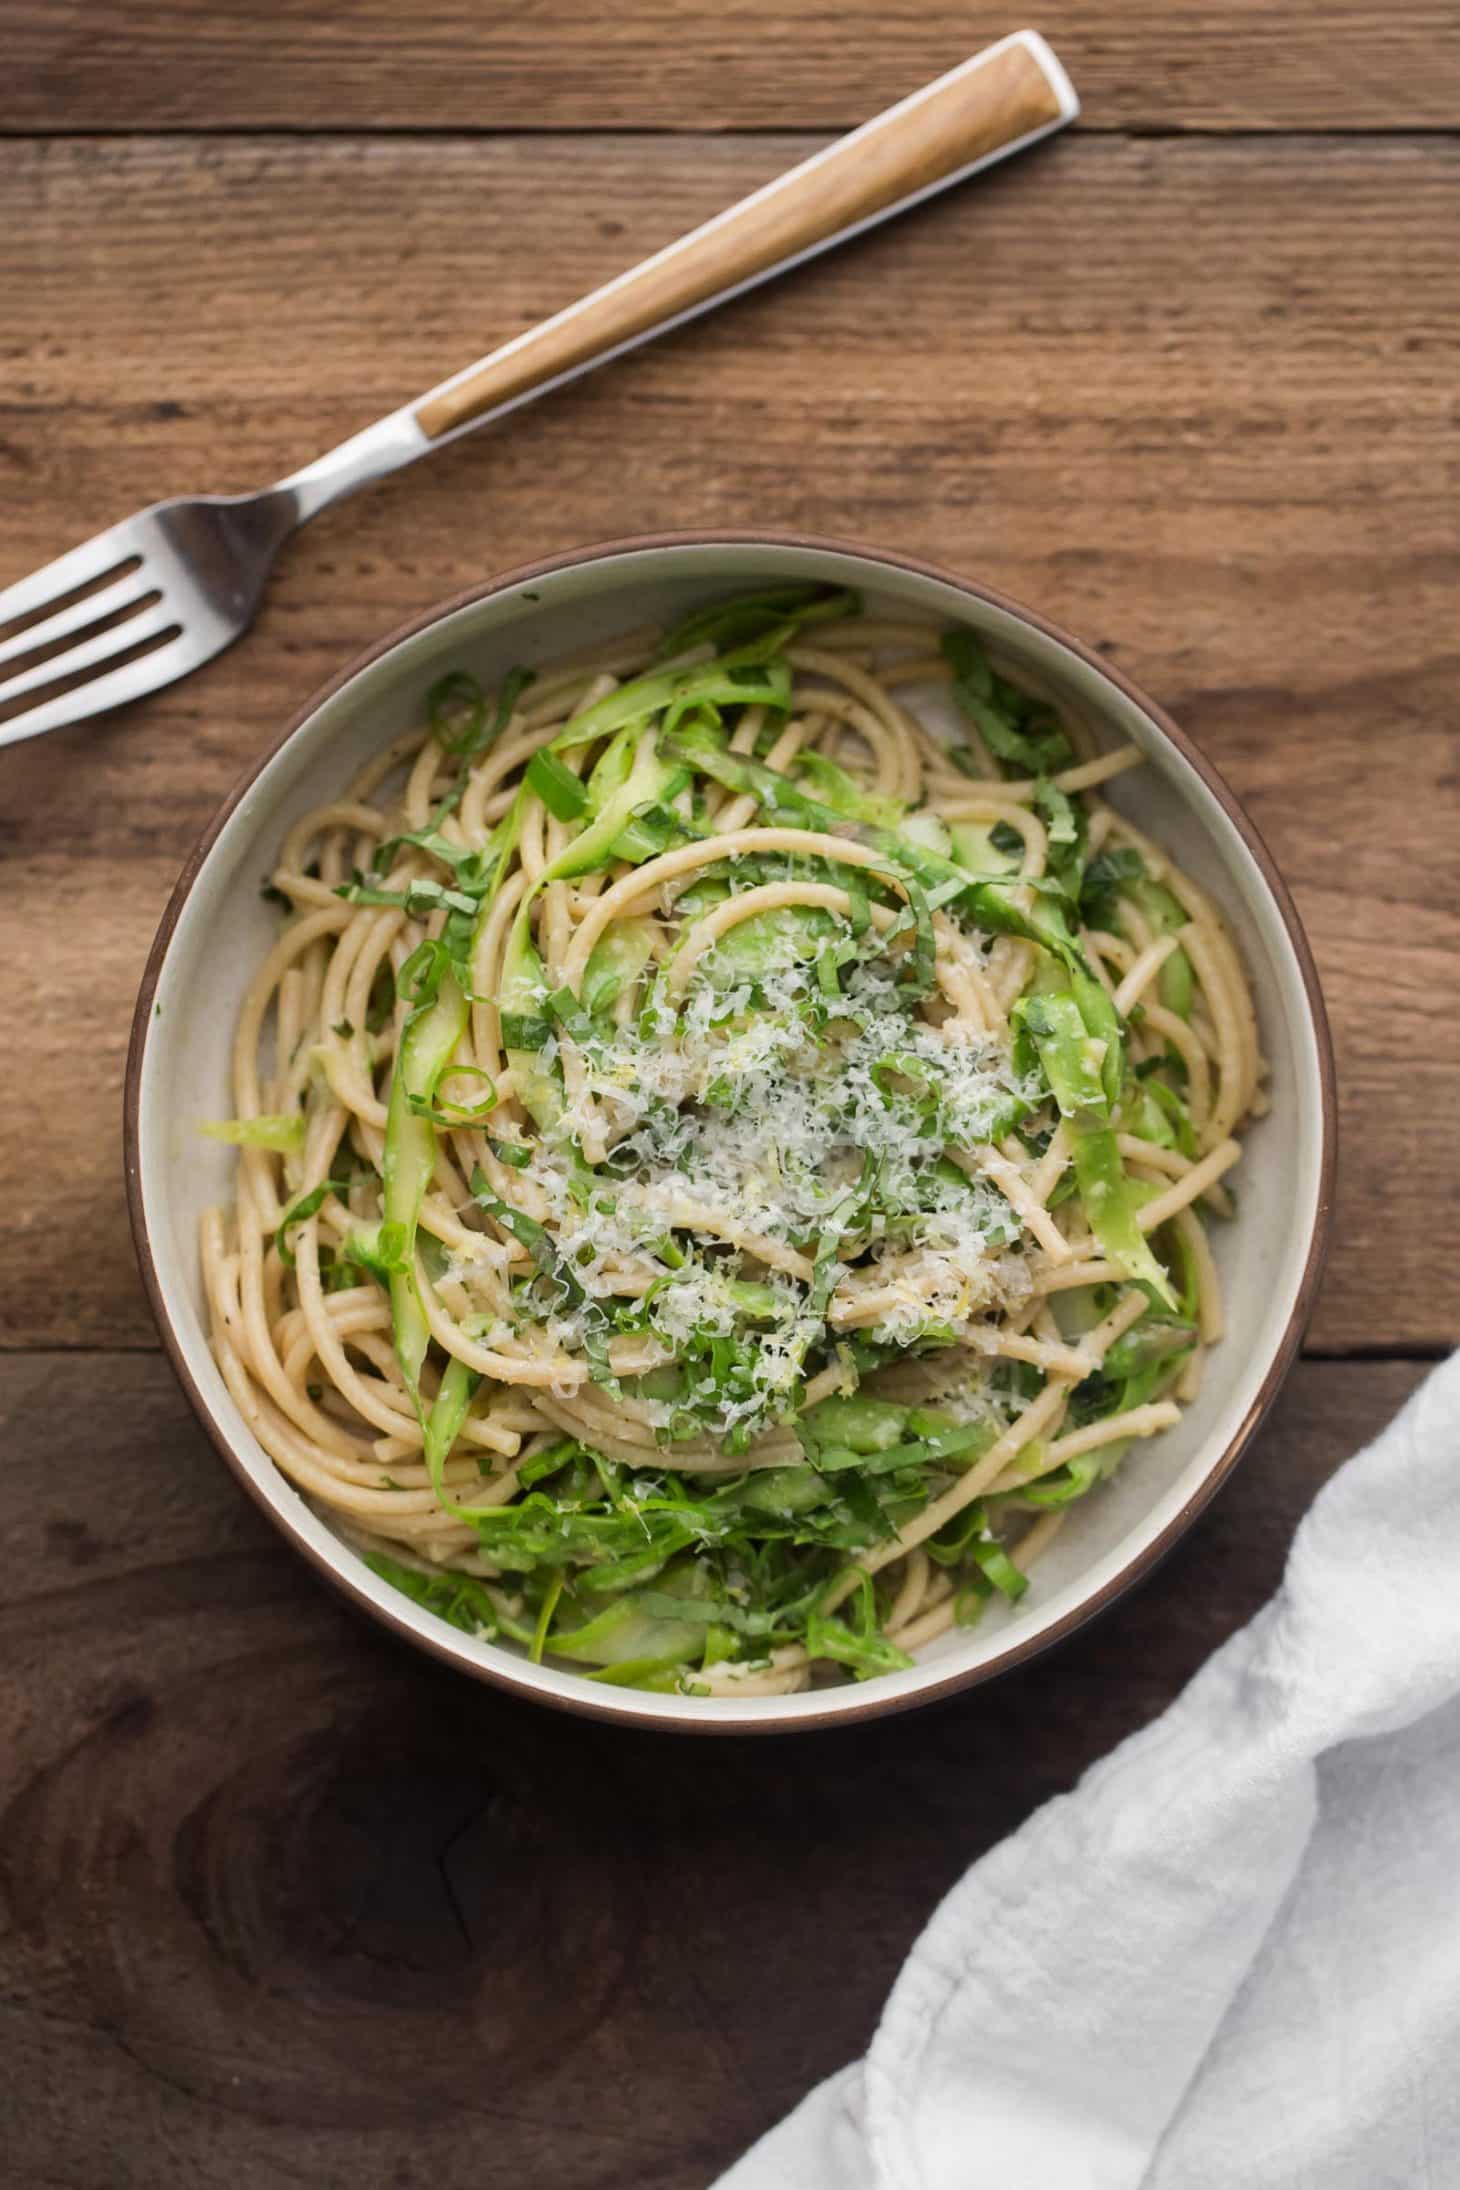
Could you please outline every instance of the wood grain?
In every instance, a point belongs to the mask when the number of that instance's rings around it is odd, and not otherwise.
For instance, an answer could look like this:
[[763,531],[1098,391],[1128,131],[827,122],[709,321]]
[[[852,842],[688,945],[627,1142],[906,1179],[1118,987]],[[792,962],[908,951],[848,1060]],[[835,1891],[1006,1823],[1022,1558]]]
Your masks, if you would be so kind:
[[[0,1556],[13,1585],[0,1616],[0,1994],[7,2008],[0,2086],[10,2180],[36,2190],[192,2189],[435,2190],[695,2190],[818,2078],[862,2050],[900,1959],[939,1896],[966,1864],[1157,1711],[1275,1588],[1293,1526],[1338,1461],[1391,1415],[1420,1373],[1410,1365],[1304,1364],[1225,1494],[1155,1577],[1076,1642],[988,1688],[928,1713],[818,1737],[712,1745],[583,1725],[497,1696],[391,1642],[338,1602],[275,1538],[203,1441],[160,1359],[100,1356],[0,1362],[7,1497],[0,1509]],[[48,1400],[59,1377],[69,1393],[63,1431]]]
[[[532,6],[481,7],[476,0],[437,0],[426,10],[384,0],[142,0],[113,13],[88,0],[7,0],[5,130],[183,128],[719,129],[851,126],[1029,18],[1001,7],[942,0],[867,11],[811,0],[784,17],[751,0],[692,10],[675,0],[634,0],[606,9],[589,0],[535,0]],[[1453,127],[1460,91],[1453,16],[1440,0],[1286,0],[1192,0],[1177,9],[1149,0],[1059,0],[1032,16],[1060,53],[1085,101],[1085,126],[1212,129]]]
[[[114,1154],[127,1012],[154,925],[186,846],[243,764],[331,666],[394,621],[487,571],[575,541],[677,523],[797,525],[905,547],[982,575],[1104,645],[1196,734],[1244,798],[1292,883],[1314,940],[1334,1017],[1344,1115],[1340,1224],[1313,1340],[1320,1348],[1438,1346],[1460,1335],[1460,1259],[1433,1251],[1456,1211],[1456,1140],[1442,1132],[1460,1065],[1460,1018],[1451,1007],[1460,939],[1460,778],[1454,725],[1454,224],[1460,145],[1121,140],[1066,137],[324,517],[290,547],[258,629],[206,672],[138,709],[13,750],[0,773],[0,846],[6,867],[11,1127],[0,1144],[10,1246],[0,1281],[0,1333],[10,1346],[152,1343],[122,1214]],[[0,583],[160,492],[253,485],[308,457],[429,381],[442,358],[506,337],[792,162],[812,139],[758,141],[100,141],[0,147],[4,392],[0,397]]]
[[[589,538],[674,524],[787,525],[885,541],[985,576],[1098,641],[1179,715],[1236,785],[1298,892],[1334,1012],[1344,1116],[1339,1234],[1312,1341],[1320,1350],[1436,1348],[1460,1335],[1454,1089],[1460,1065],[1454,342],[1460,50],[1441,0],[1063,0],[1038,18],[1085,99],[1080,131],[323,518],[289,549],[259,629],[206,673],[147,706],[0,756],[6,1058],[0,1342],[0,1358],[0,1945],[2,2178],[35,2190],[696,2190],[821,2076],[861,2050],[909,1942],[960,1869],[1157,1711],[1274,1589],[1293,1527],[1339,1459],[1391,1415],[1420,1372],[1402,1361],[1304,1363],[1225,1494],[1155,1577],[1073,1645],[937,1712],[793,1742],[700,1745],[579,1725],[481,1690],[377,1633],[287,1552],[208,1448],[159,1356],[134,1274],[118,1185],[120,1080],[131,994],[185,847],[246,760],[346,652],[484,571]],[[159,493],[261,484],[585,292],[1012,27],[988,8],[729,4],[352,0],[5,0],[0,9],[0,585]]]

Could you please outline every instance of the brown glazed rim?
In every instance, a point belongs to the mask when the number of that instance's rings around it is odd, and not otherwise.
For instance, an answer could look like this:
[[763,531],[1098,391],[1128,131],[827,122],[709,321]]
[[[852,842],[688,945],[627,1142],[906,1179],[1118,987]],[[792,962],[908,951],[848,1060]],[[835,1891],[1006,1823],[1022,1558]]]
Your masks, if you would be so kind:
[[[1058,1643],[1107,1608],[1165,1555],[1225,1482],[1269,1409],[1291,1364],[1311,1313],[1329,1242],[1336,1155],[1336,1092],[1330,1033],[1312,955],[1292,899],[1261,838],[1219,773],[1164,711],[1122,673],[1062,628],[997,591],[918,558],[816,535],[755,530],[659,532],[590,545],[512,569],[420,613],[354,657],[306,701],[272,745],[248,768],[188,856],[164,915],[146,965],[133,1021],[124,1088],[124,1159],[130,1218],[143,1281],[165,1349],[201,1424],[244,1488],[297,1550],[347,1598],[420,1648],[493,1686],[579,1715],[657,1731],[727,1734],[784,1733],[848,1724],[933,1703],[993,1678]],[[1321,1146],[1317,1211],[1297,1297],[1270,1366],[1247,1413],[1192,1495],[1156,1538],[1134,1555],[1111,1580],[1039,1635],[1015,1640],[982,1665],[957,1671],[907,1696],[883,1694],[874,1682],[852,1708],[752,1721],[717,1720],[712,1713],[681,1721],[658,1719],[586,1686],[581,1697],[547,1694],[516,1676],[506,1655],[500,1667],[472,1660],[371,1599],[347,1573],[329,1562],[270,1501],[245,1468],[194,1379],[164,1303],[152,1247],[140,1176],[140,1093],[142,1061],[163,961],[204,861],[224,826],[266,765],[330,697],[399,644],[460,609],[565,570],[640,552],[709,547],[793,548],[843,556],[938,582],[1005,613],[1061,645],[1129,698],[1209,788],[1251,854],[1280,914],[1300,972],[1318,1060]]]

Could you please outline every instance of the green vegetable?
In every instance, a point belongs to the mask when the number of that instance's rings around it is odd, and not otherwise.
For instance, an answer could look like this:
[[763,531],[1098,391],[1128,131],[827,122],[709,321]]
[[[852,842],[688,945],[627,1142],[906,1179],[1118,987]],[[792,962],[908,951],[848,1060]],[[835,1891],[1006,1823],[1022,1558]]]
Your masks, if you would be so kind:
[[791,679],[789,665],[780,660],[762,661],[754,645],[696,669],[652,673],[622,685],[593,706],[577,714],[552,743],[557,752],[592,743],[625,727],[638,726],[663,713],[677,719],[704,705],[768,705],[784,711],[789,702]]
[[521,667],[509,670],[499,689],[495,709],[489,721],[486,695],[478,679],[464,671],[453,671],[434,684],[427,693],[427,710],[432,734],[447,753],[468,761],[487,748],[505,728],[523,691],[534,681],[535,672]]
[[1102,1077],[1104,1046],[1089,1034],[1074,995],[1067,991],[1060,993],[1029,993],[1018,1001],[1011,1016],[1013,1024],[1028,1035],[1038,1055],[1041,1070],[1063,1116],[1072,1117],[1084,1110],[1106,1111],[1108,1101]]
[[434,1170],[436,1149],[434,1126],[416,1107],[429,1104],[466,1024],[469,1005],[453,973],[438,966],[432,983],[421,992],[404,1029],[391,1086],[382,1166],[384,1231],[389,1227],[391,1244],[389,1285],[395,1350],[408,1393],[421,1414],[420,1374],[430,1340],[415,1269],[415,1239],[421,1203]]
[[1017,1567],[999,1542],[990,1536],[974,1540],[970,1547],[971,1555],[989,1582],[1012,1602],[1017,1601],[1028,1588],[1028,1579]]
[[552,1032],[543,1010],[547,975],[534,942],[525,904],[510,930],[504,955],[498,997],[502,1038],[508,1064],[515,1076],[517,1097],[542,1131],[550,1130],[561,1112],[562,1098],[559,1080],[543,1056]]
[[578,776],[562,762],[550,748],[543,747],[533,754],[525,772],[525,782],[556,818],[563,821],[575,819],[582,813],[587,803],[588,794]]
[[638,918],[615,921],[600,939],[589,958],[582,985],[582,1003],[590,1018],[607,1012],[624,991],[632,992],[653,956],[654,930],[649,920]]
[[437,1125],[450,1129],[481,1122],[498,1103],[497,1087],[490,1074],[479,1066],[448,1066],[441,1079],[467,1079],[482,1083],[486,1091],[473,1102],[444,1095],[439,1081],[435,1099],[409,1097],[413,1111]]
[[1079,1189],[1093,1232],[1105,1256],[1136,1281],[1148,1286],[1165,1306],[1174,1310],[1177,1304],[1167,1276],[1152,1251],[1138,1223],[1139,1194],[1122,1166],[1113,1129],[1086,1114],[1072,1122],[1073,1162]]
[[443,1468],[467,1415],[471,1399],[481,1382],[481,1376],[453,1355],[448,1362],[424,1426],[424,1458],[436,1496],[448,1510],[462,1512],[446,1495],[443,1484]]
[[884,1637],[877,1626],[875,1599],[869,1577],[863,1575],[849,1604],[850,1619],[812,1610],[806,1622],[806,1648],[812,1658],[826,1658],[849,1666],[860,1681],[880,1673],[911,1668],[913,1660]]
[[[928,904],[957,902],[986,932],[1017,934],[1039,943],[1064,965],[1088,1033],[1105,1043],[1101,1077],[1109,1102],[1117,1099],[1123,1075],[1123,1050],[1120,1025],[1112,1000],[1087,963],[1066,922],[1055,891],[1005,876],[974,879],[960,865],[910,843],[896,833],[867,823],[852,823],[803,794],[787,776],[722,747],[710,733],[688,727],[668,742],[667,750],[731,790],[754,795],[772,819],[821,833],[844,834],[887,857],[893,870],[920,883],[928,892]],[[1016,901],[1015,893],[1032,891],[1035,899],[1028,909]]]
[[820,584],[790,582],[719,602],[691,613],[667,632],[657,651],[659,659],[673,659],[707,642],[723,653],[760,645],[778,653],[800,627],[808,623],[842,619],[860,614],[861,602],[857,593]]
[[528,1655],[531,1663],[541,1663],[544,1649],[550,1633],[553,1619],[563,1587],[562,1577],[555,1577],[545,1590],[538,1614]]
[[1079,811],[1069,797],[1052,781],[1046,778],[1037,782],[1034,799],[1036,809],[1046,823],[1048,843],[1054,854],[1080,843],[1082,831]]
[[427,695],[427,712],[432,734],[448,753],[460,753],[472,750],[484,730],[486,718],[486,697],[479,680],[468,672],[457,670],[446,675],[432,685]]
[[331,1177],[311,1190],[299,1196],[286,1208],[275,1233],[275,1242],[281,1260],[288,1269],[295,1267],[295,1256],[286,1236],[292,1227],[314,1215],[330,1195],[347,1192],[349,1181]]
[[365,1553],[365,1564],[377,1575],[419,1605],[469,1635],[478,1635],[491,1639],[503,1630],[504,1624],[485,1585],[474,1577],[448,1570],[432,1574],[408,1567],[379,1552]]
[[968,630],[956,629],[944,633],[940,649],[953,670],[953,694],[961,710],[976,726],[992,754],[1017,772],[1037,776],[1069,765],[1074,755],[1054,710],[998,676],[980,642]]
[[[1157,936],[1175,932],[1187,924],[1189,917],[1177,898],[1161,884],[1143,876],[1126,882],[1126,892]],[[1189,1018],[1194,996],[1194,971],[1185,951],[1179,947],[1169,955],[1157,973],[1157,988],[1161,1003],[1182,1018]]]
[[[1056,1510],[1083,1496],[1106,1476],[1107,1471],[1099,1451],[1081,1455],[1011,1494],[1011,1502],[1041,1510]],[[1106,1452],[1123,1452],[1129,1440],[1120,1440],[1109,1447],[1101,1449]]]
[[908,1419],[908,1408],[862,1395],[848,1398],[833,1396],[823,1400],[801,1416],[797,1432],[813,1460],[820,1449],[828,1446],[849,1448],[853,1453],[862,1455],[881,1452],[902,1442]]
[[835,1495],[833,1489],[812,1466],[786,1466],[755,1471],[747,1476],[741,1499],[743,1506],[785,1519],[822,1504]]
[[819,907],[785,906],[756,914],[736,924],[720,937],[701,962],[707,978],[720,985],[756,979],[789,966],[815,960],[825,942],[839,933],[839,923],[832,914]]
[[474,1170],[471,1182],[472,1195],[477,1204],[527,1249],[542,1276],[549,1280],[558,1293],[559,1301],[582,1302],[583,1290],[567,1265],[559,1259],[550,1235],[539,1222],[496,1197],[481,1171]]
[[901,838],[904,842],[932,852],[945,859],[950,857],[953,847],[949,827],[938,817],[930,813],[915,812],[905,816],[898,825]]
[[905,810],[903,803],[897,799],[864,790],[849,773],[829,758],[814,750],[803,750],[794,757],[792,765],[796,775],[805,779],[825,806],[842,815],[894,829],[902,822]]
[[[1005,871],[1011,857],[1017,863],[1023,856],[1023,839],[1006,824],[998,824],[994,830],[980,823],[954,822],[949,828],[954,858],[973,876],[999,875]],[[996,840],[999,829],[1014,839],[1013,845],[1001,844]]]
[[1189,1351],[1196,1335],[1194,1323],[1181,1315],[1161,1316],[1149,1311],[1107,1351],[1101,1371],[1109,1379],[1128,1380],[1142,1374],[1155,1365],[1168,1365],[1174,1355],[1183,1355]]
[[[1185,1157],[1194,1162],[1200,1152],[1198,1139],[1187,1104],[1163,1079],[1153,1076],[1143,1083],[1143,1093],[1147,1102],[1167,1121],[1171,1141]],[[1160,1139],[1155,1133],[1147,1136]]]
[[264,1114],[245,1119],[208,1121],[201,1124],[199,1130],[212,1139],[240,1146],[264,1149],[276,1153],[297,1154],[303,1151],[307,1121],[302,1113],[286,1114]]
[[532,1160],[532,1151],[528,1146],[516,1141],[508,1142],[493,1138],[488,1141],[492,1151],[498,1160],[512,1168],[519,1169],[528,1168]]
[[1080,919],[1086,927],[1112,933],[1118,927],[1118,893],[1131,879],[1144,874],[1144,864],[1138,852],[1131,848],[1117,847],[1099,852],[1087,865],[1082,881],[1079,903]]

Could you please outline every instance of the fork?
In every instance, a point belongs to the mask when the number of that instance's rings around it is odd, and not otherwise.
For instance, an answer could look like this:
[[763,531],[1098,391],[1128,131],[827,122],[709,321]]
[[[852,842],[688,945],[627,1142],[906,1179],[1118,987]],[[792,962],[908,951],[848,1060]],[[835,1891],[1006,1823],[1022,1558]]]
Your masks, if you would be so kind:
[[277,553],[287,536],[343,496],[882,221],[1063,126],[1080,110],[1068,76],[1043,38],[1028,29],[1001,40],[640,264],[265,490],[249,495],[176,498],[141,510],[0,593],[0,745],[17,742],[140,698],[192,672],[233,642],[252,622]]

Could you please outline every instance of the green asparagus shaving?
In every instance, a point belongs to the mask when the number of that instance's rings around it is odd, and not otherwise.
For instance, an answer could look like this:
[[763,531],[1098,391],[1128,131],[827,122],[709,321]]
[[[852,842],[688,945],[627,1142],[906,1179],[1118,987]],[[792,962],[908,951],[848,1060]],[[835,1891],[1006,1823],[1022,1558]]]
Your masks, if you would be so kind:
[[582,1002],[590,1018],[609,1011],[625,993],[632,997],[654,951],[654,928],[645,918],[616,921],[598,943],[588,961],[582,988]]
[[1186,1103],[1161,1075],[1164,1060],[1150,1059],[1131,1081],[1123,1098],[1119,1115],[1120,1128],[1163,1147],[1174,1147],[1193,1162],[1199,1153],[1199,1140]]
[[427,711],[432,734],[445,751],[455,754],[473,750],[486,725],[486,695],[478,679],[467,671],[456,670],[439,679],[427,693]]
[[1134,878],[1144,874],[1144,864],[1138,852],[1128,847],[1112,847],[1097,854],[1087,865],[1082,880],[1079,909],[1083,926],[1110,933],[1117,928],[1119,919],[1118,900],[1120,890]]
[[1057,1510],[1084,1496],[1104,1478],[1105,1470],[1098,1452],[1081,1455],[1020,1489],[1016,1502],[1040,1510]]
[[1064,1116],[1073,1117],[1085,1110],[1104,1111],[1109,1107],[1102,1076],[1105,1045],[1090,1035],[1072,992],[1057,993],[1029,993],[1014,1006],[1013,1024],[1029,1037],[1037,1053],[1043,1077]]
[[[397,1228],[395,1258],[389,1279],[395,1352],[408,1393],[420,1413],[420,1375],[430,1338],[415,1266],[415,1241],[420,1207],[435,1164],[435,1134],[432,1122],[416,1106],[429,1105],[467,1021],[467,1001],[452,972],[437,965],[428,988],[423,975],[417,1001],[404,1029],[389,1101],[382,1168],[384,1225]],[[405,987],[405,968],[398,979]]]
[[778,651],[804,624],[843,619],[860,613],[860,597],[850,590],[809,583],[791,583],[763,589],[695,611],[669,630],[657,650],[659,659],[672,660],[698,647],[711,643],[718,651],[733,651],[756,645],[767,645]]
[[826,756],[814,750],[804,750],[796,755],[792,764],[797,776],[804,778],[824,805],[839,814],[887,828],[896,828],[906,812],[903,802],[889,796],[865,791],[848,772]]
[[448,1361],[424,1425],[423,1436],[425,1461],[435,1493],[448,1510],[463,1511],[447,1497],[443,1485],[443,1470],[468,1413],[471,1399],[481,1382],[481,1375],[453,1356]]
[[579,777],[548,748],[541,748],[532,756],[525,773],[525,782],[556,818],[563,821],[575,820],[583,811],[589,796]]
[[365,1563],[374,1573],[417,1604],[466,1634],[491,1640],[503,1631],[503,1622],[484,1583],[474,1577],[450,1570],[428,1573],[409,1567],[377,1551],[365,1554]]
[[1082,835],[1081,816],[1070,797],[1047,777],[1037,782],[1034,800],[1035,807],[1046,823],[1048,843],[1054,854],[1079,844]]
[[302,1113],[285,1114],[265,1114],[243,1119],[206,1121],[198,1128],[207,1137],[230,1144],[285,1154],[299,1154],[303,1151],[307,1121]]
[[991,753],[1014,772],[1037,776],[1069,765],[1075,756],[1052,707],[1029,696],[996,673],[983,646],[970,631],[957,629],[946,632],[939,645],[952,670],[954,699],[968,719],[974,723]]
[[[1162,885],[1142,875],[1126,882],[1125,893],[1158,936],[1176,932],[1188,923],[1189,915],[1174,894]],[[1179,947],[1165,959],[1157,975],[1158,996],[1162,1004],[1182,1018],[1189,1018],[1194,997],[1194,976],[1190,960],[1184,950]]]
[[752,646],[724,656],[698,669],[661,671],[626,683],[599,702],[576,715],[553,742],[557,752],[592,744],[621,729],[640,725],[665,712],[680,717],[708,703],[717,707],[763,705],[784,711],[789,701],[791,680],[790,665],[778,660],[763,660],[759,648]]
[[1166,1307],[1174,1310],[1177,1304],[1167,1276],[1152,1251],[1138,1223],[1139,1195],[1122,1164],[1113,1129],[1086,1114],[1073,1121],[1073,1162],[1079,1190],[1095,1236],[1105,1256],[1136,1281],[1146,1285]]
[[427,710],[432,734],[447,753],[468,761],[489,747],[506,727],[524,690],[534,681],[535,672],[518,666],[507,672],[498,691],[495,708],[489,718],[486,694],[478,679],[466,671],[453,671],[432,685],[427,695]]
[[881,1673],[910,1669],[914,1661],[882,1634],[877,1622],[875,1597],[870,1578],[863,1573],[849,1602],[850,1617],[812,1611],[806,1622],[806,1648],[812,1657],[825,1658],[848,1666],[860,1681]]

